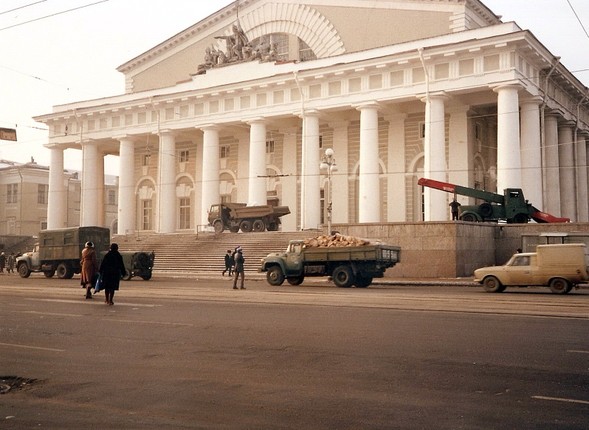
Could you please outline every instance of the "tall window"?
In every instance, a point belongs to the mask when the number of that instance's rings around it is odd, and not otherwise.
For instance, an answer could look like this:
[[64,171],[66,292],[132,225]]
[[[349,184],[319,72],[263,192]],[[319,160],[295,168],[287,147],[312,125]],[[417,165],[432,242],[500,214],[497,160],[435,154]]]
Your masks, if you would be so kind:
[[179,156],[179,162],[181,163],[185,163],[189,161],[189,150],[181,150]]
[[275,141],[273,140],[267,140],[266,143],[266,154],[273,154],[275,151]]
[[38,204],[47,204],[48,192],[48,185],[42,184],[38,184]]
[[6,202],[9,203],[17,203],[18,199],[18,184],[7,184],[7,198]]
[[179,217],[180,215],[179,224],[179,229],[190,229],[190,204],[191,206],[190,198],[180,198],[179,205]]
[[220,158],[223,159],[229,158],[230,154],[230,145],[220,145],[219,149],[220,151]]
[[142,166],[149,166],[150,160],[151,155],[149,154],[145,154],[143,155],[142,156]]
[[142,207],[142,229],[145,230],[152,230],[152,201],[150,200],[143,200],[141,201]]
[[108,190],[107,199],[108,203],[106,204],[111,205],[115,205],[117,204],[116,199],[116,194],[115,190],[111,190]]

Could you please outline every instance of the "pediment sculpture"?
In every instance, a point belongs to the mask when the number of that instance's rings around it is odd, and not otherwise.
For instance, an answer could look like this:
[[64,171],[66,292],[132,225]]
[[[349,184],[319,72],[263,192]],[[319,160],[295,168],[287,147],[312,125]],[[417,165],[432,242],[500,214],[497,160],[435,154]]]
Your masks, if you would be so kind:
[[271,42],[268,37],[264,37],[258,38],[259,42],[255,44],[250,41],[238,22],[232,25],[232,30],[231,35],[215,36],[215,39],[225,40],[225,50],[218,49],[216,46],[206,47],[204,58],[204,63],[199,64],[197,74],[204,74],[209,69],[242,62],[257,60],[263,62],[276,61],[278,57],[276,48],[276,44]]

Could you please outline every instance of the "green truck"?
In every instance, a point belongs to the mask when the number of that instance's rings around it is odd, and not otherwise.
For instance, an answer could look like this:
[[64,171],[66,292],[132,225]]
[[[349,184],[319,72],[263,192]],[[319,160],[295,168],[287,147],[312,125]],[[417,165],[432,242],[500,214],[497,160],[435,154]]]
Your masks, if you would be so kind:
[[272,253],[262,259],[260,272],[266,272],[266,277],[268,284],[276,286],[282,285],[285,280],[292,285],[300,285],[306,277],[330,277],[336,286],[346,288],[354,286],[361,288],[369,287],[374,278],[382,278],[387,268],[392,267],[400,261],[400,247],[382,244],[371,244],[359,246],[333,247],[311,247],[305,246],[305,240],[291,240],[285,253]]
[[281,223],[280,217],[291,213],[288,206],[274,206],[270,205],[248,206],[244,203],[223,203],[210,206],[208,214],[208,221],[210,226],[212,226],[217,234],[221,233],[226,229],[233,233],[237,233],[240,230],[245,233],[252,232],[277,231]]
[[527,223],[532,219],[539,223],[559,223],[570,222],[569,218],[558,217],[541,211],[536,208],[525,199],[522,189],[516,188],[509,188],[505,189],[503,194],[499,194],[483,190],[476,189],[439,181],[425,178],[419,178],[418,185],[443,191],[457,195],[472,197],[483,201],[477,205],[464,205],[459,207],[459,219],[463,221],[474,222],[493,222],[504,221],[508,223]]
[[[94,226],[86,226],[40,231],[38,241],[33,250],[17,257],[16,262],[17,271],[22,278],[27,278],[34,272],[42,272],[48,278],[56,276],[60,279],[70,279],[81,272],[80,258],[86,242],[93,242],[100,264],[102,258],[109,248],[111,239],[109,228]],[[151,279],[154,257],[154,253],[137,252],[133,251],[121,251],[127,272],[123,279],[128,280],[135,276],[139,276],[146,280]]]

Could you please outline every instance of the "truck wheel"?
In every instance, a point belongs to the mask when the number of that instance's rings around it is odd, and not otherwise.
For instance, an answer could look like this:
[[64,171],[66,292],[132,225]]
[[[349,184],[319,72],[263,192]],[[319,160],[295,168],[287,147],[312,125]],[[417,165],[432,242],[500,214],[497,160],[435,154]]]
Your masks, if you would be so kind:
[[527,215],[523,213],[519,213],[514,216],[513,221],[514,223],[521,224],[528,223],[529,219]]
[[299,277],[295,277],[287,278],[287,281],[290,285],[297,286],[303,283],[304,279],[304,276],[297,276]]
[[132,273],[127,269],[126,268],[125,274],[122,278],[122,280],[127,281],[131,280],[132,276]]
[[494,276],[489,276],[484,278],[483,283],[483,287],[486,292],[495,293],[503,292],[505,290],[505,286],[503,286],[499,280]]
[[243,220],[240,224],[240,228],[244,233],[248,233],[252,231],[252,225],[251,221],[247,220]]
[[263,220],[258,219],[253,222],[252,228],[254,232],[262,232],[266,230],[265,224]]
[[150,280],[152,276],[152,275],[150,272],[149,274],[141,275],[141,278],[146,281]]
[[52,278],[55,274],[55,270],[51,270],[49,271],[45,271],[44,274],[46,278]]
[[223,222],[220,220],[216,220],[213,224],[214,232],[217,234],[219,234],[223,232],[224,228]]
[[30,276],[31,272],[28,268],[27,264],[23,262],[24,263],[19,264],[17,269],[19,274],[22,278],[27,278]]
[[354,285],[359,288],[365,288],[369,286],[372,282],[373,278],[369,276],[363,276],[357,275],[356,278]]
[[479,212],[480,213],[482,217],[487,218],[492,216],[493,212],[493,208],[491,204],[487,202],[486,202],[479,205]]
[[556,294],[565,294],[569,292],[572,288],[573,287],[569,284],[571,283],[565,279],[561,278],[554,278],[550,280],[549,287],[552,292]]
[[344,288],[348,288],[352,286],[355,282],[355,278],[352,269],[346,265],[342,265],[335,268],[332,274],[332,279],[336,286]]
[[72,278],[74,273],[73,272],[67,263],[63,262],[62,262],[58,264],[56,271],[57,277],[60,279],[70,279]]
[[281,268],[278,266],[273,266],[268,269],[266,276],[267,282],[271,285],[275,286],[279,286],[283,284],[285,278]]
[[459,218],[463,221],[470,222],[478,222],[478,220],[475,215],[470,213],[467,213],[463,215]]
[[229,230],[231,233],[238,233],[239,231],[239,226],[235,226],[237,227],[230,227]]

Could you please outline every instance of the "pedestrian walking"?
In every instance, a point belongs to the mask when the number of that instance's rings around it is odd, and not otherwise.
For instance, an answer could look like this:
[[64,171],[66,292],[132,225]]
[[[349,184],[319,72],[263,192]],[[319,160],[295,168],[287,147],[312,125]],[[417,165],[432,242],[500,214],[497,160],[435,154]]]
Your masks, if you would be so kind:
[[105,303],[109,305],[114,305],[114,301],[113,301],[115,293],[119,288],[120,279],[126,274],[126,270],[123,259],[118,250],[118,244],[112,243],[110,246],[110,250],[106,253],[101,263],[99,271],[102,280],[102,284],[105,291]]
[[234,258],[232,254],[231,250],[227,250],[227,252],[225,256],[224,257],[225,268],[222,273],[223,277],[227,271],[228,272],[228,276],[232,276],[234,262]]
[[93,299],[91,290],[95,281],[98,270],[98,262],[96,253],[93,242],[87,241],[81,253],[81,258],[80,262],[81,266],[81,279],[80,283],[82,288],[86,289],[85,298],[88,299]]
[[244,264],[245,260],[243,256],[242,250],[239,246],[235,254],[234,276],[233,289],[238,289],[237,286],[238,279],[241,278],[240,285],[240,289],[245,289],[244,284]]
[[4,252],[0,252],[0,273],[3,273],[6,265],[6,256]]
[[15,256],[14,252],[11,252],[7,259],[7,272],[10,273],[14,273],[14,269],[16,260],[16,256]]
[[459,207],[462,205],[454,198],[452,202],[450,202],[449,207],[450,205],[451,209],[452,220],[458,220],[459,214]]

